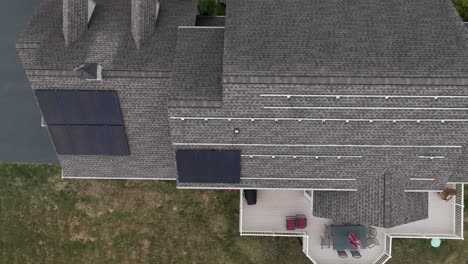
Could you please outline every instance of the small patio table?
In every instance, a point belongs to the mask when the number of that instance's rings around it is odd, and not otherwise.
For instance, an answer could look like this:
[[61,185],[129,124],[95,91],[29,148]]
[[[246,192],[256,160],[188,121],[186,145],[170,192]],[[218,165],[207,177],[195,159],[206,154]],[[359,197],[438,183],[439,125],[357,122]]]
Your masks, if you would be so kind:
[[365,250],[367,243],[366,228],[362,225],[343,225],[345,226],[332,225],[332,241],[334,250],[356,250],[356,249],[351,242],[349,236],[353,233],[357,237],[360,242],[360,248]]

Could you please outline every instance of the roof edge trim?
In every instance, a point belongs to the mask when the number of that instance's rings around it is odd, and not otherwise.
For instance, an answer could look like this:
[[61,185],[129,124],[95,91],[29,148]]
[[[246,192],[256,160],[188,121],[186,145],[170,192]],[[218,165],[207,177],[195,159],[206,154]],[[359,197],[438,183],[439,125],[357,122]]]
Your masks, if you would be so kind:
[[242,76],[234,76],[224,75],[223,80],[223,84],[341,84],[348,85],[352,84],[359,85],[373,85],[377,84],[384,85],[438,85],[436,86],[445,85],[468,85],[468,77],[462,77],[458,78],[452,77],[358,77],[330,76],[326,76],[322,77],[318,76]]

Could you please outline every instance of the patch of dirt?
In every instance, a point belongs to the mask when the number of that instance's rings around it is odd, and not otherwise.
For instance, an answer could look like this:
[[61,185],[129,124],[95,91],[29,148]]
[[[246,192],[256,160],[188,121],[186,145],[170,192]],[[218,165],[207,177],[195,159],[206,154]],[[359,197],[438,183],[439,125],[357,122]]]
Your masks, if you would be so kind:
[[87,188],[85,189],[85,193],[91,196],[96,197],[101,197],[104,195],[108,195],[116,192],[120,188],[116,188],[115,183],[111,182],[110,184],[104,181],[94,180],[93,180],[88,182]]
[[207,192],[203,192],[201,195],[201,197],[203,201],[204,207],[209,207],[210,205],[210,196]]
[[50,176],[49,178],[48,176],[48,181],[49,181],[56,191],[61,191],[65,189],[67,187],[68,183],[67,181],[55,176]]
[[221,215],[215,215],[211,216],[211,224],[213,231],[218,237],[223,238],[228,229],[229,228],[225,217]]
[[78,233],[72,234],[71,235],[70,240],[75,241],[91,241],[93,242],[97,239],[88,235],[84,230],[80,230]]
[[143,252],[143,254],[147,255],[149,254],[149,250],[151,245],[151,242],[148,240],[147,239],[143,239],[141,242],[141,248]]
[[155,191],[145,190],[140,189],[138,185],[133,184],[124,187],[118,186],[117,182],[91,181],[85,190],[84,189],[85,194],[96,198],[104,203],[113,203],[112,208],[127,211],[131,211],[140,206],[144,207],[147,209],[160,208],[167,199],[171,198],[166,195]]
[[78,210],[85,212],[88,217],[94,218],[98,217],[108,212],[111,212],[115,209],[107,207],[103,208],[94,208],[90,205],[86,204],[82,202],[78,202],[75,204],[75,208]]

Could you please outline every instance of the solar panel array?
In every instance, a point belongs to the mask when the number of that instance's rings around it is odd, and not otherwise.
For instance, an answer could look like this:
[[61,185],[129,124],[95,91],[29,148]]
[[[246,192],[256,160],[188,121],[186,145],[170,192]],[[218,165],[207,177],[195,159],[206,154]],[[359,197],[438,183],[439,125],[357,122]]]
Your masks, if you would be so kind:
[[43,114],[45,121],[48,125],[64,124],[73,125],[123,125],[117,93],[116,91],[89,91],[47,90],[37,90],[35,93]]
[[186,183],[240,183],[241,159],[241,152],[237,150],[176,150],[176,156],[178,175],[178,181]]
[[61,155],[129,155],[128,144],[119,104],[117,91],[61,90],[36,90],[35,93],[38,101],[45,121],[49,128],[57,153]]

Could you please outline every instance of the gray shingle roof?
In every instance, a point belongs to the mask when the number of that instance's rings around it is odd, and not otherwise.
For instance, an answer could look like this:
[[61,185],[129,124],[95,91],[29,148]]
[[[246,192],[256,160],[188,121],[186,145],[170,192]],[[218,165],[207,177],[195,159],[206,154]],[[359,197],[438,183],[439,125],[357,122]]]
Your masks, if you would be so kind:
[[[155,31],[137,51],[130,29],[130,0],[99,0],[88,30],[68,48],[63,47],[60,0],[44,0],[17,45],[33,89],[77,89],[118,90],[131,155],[127,157],[81,156],[59,156],[66,177],[176,178],[174,149],[238,149],[242,151],[242,172],[240,184],[201,184],[179,183],[178,187],[316,189],[316,215],[381,226],[394,226],[427,217],[427,194],[403,192],[418,190],[441,190],[448,181],[466,182],[466,136],[468,132],[468,34],[450,1],[382,1],[358,0],[351,3],[341,0],[319,1],[250,1],[240,0],[229,3],[225,28],[181,27],[195,25],[196,0],[162,0]],[[85,62],[98,63],[104,67],[104,82],[85,82],[72,69]],[[234,127],[240,129],[240,134],[233,134]]]
[[158,17],[160,5],[158,0],[131,0],[131,29],[132,35],[136,46],[139,50],[144,43],[144,42],[151,38],[153,34],[156,27],[156,22]]
[[227,8],[224,70],[226,75],[259,76],[438,76],[465,76],[468,72],[467,55],[468,39],[467,31],[450,1],[412,1],[400,0],[392,1],[358,0],[354,1],[332,0],[325,1],[239,0],[231,2]]
[[79,38],[86,30],[87,25],[88,21],[88,1],[78,0],[71,0],[67,1],[63,1],[63,31],[64,39],[66,46],[68,46]]
[[[103,156],[81,156],[59,155],[64,177],[115,178],[145,178],[149,179],[176,178],[175,157],[170,140],[166,101],[172,86],[171,77],[172,64],[175,53],[178,26],[194,26],[196,14],[196,0],[162,0],[156,27],[152,36],[144,42],[140,50],[137,50],[130,30],[131,0],[96,0],[97,5],[88,29],[69,48],[65,48],[62,30],[62,0],[44,0],[35,11],[30,23],[18,41],[17,45],[19,53],[33,89],[100,90],[116,90],[118,93],[131,155],[119,157]],[[104,68],[102,82],[80,80],[78,72],[73,72],[73,68],[87,62],[101,64]]]
[[350,223],[357,223],[383,227],[388,228],[428,218],[428,194],[421,192],[414,193],[404,192],[405,187],[400,180],[384,173],[374,177],[366,179],[365,183],[356,192],[314,191],[313,203],[314,216],[327,218]]
[[196,27],[181,27],[178,31],[176,54],[174,62],[173,82],[174,90],[172,94],[172,99],[201,100],[222,100],[222,67],[224,43],[224,28]]
[[[349,192],[316,191],[315,215],[340,220],[389,227],[427,218],[427,194],[403,192],[414,190],[441,190],[446,184],[451,173],[460,161],[468,132],[467,111],[464,107],[468,102],[468,97],[435,98],[432,96],[467,96],[468,86],[431,85],[427,86],[402,84],[382,85],[337,85],[237,84],[225,84],[223,88],[223,106],[215,108],[169,108],[172,141],[178,143],[175,148],[197,149],[201,148],[220,149],[242,149],[242,182],[237,185],[210,185],[178,184],[181,187],[295,188],[320,190],[341,189]],[[265,106],[293,106],[338,107],[333,109],[266,109]],[[270,94],[317,95],[320,97],[275,97],[261,96]],[[384,199],[385,189],[383,175],[390,172],[391,178],[387,192],[388,198]],[[340,109],[339,107],[370,107],[370,109]],[[233,128],[240,128],[240,134],[234,135]],[[342,95],[339,99],[323,95]],[[385,99],[385,95],[404,96]],[[362,95],[381,95],[381,97],[366,97]],[[316,159],[315,156],[335,156]],[[372,109],[372,107],[389,107],[384,109]],[[343,97],[343,95],[353,95],[358,97]],[[464,176],[458,181],[467,181]],[[417,178],[433,179],[422,181]]]
[[146,71],[171,71],[175,48],[178,26],[193,26],[196,18],[196,1],[186,0],[162,0],[157,20],[157,25],[152,35],[147,37],[140,50],[137,50],[131,32],[131,1],[125,0],[99,0],[95,1],[97,5],[88,29],[69,48],[65,48],[62,30],[62,0],[44,0],[35,11],[27,28],[18,41],[19,43],[36,42],[42,43],[38,54],[28,63],[36,69],[72,69],[85,62],[100,63],[105,70]]

